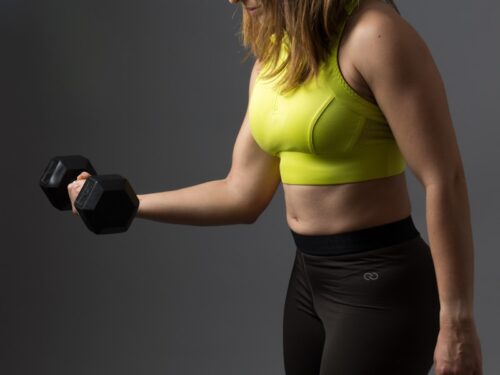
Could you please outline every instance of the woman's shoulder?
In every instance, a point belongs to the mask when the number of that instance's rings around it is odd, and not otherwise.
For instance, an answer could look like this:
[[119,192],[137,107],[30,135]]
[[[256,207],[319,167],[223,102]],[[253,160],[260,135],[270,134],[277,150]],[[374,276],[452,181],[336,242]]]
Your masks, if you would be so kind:
[[410,87],[413,87],[413,96],[428,90],[439,90],[435,89],[441,80],[430,50],[426,43],[414,28],[395,11],[373,4],[358,13],[353,19],[354,23],[349,39],[345,46],[344,65],[348,67],[352,73],[353,81],[362,82],[362,88],[369,88],[371,94],[382,110],[388,111],[387,97],[399,98],[401,94],[410,95]]
[[386,27],[390,26],[398,28],[403,26],[403,24],[407,23],[403,17],[389,4],[380,0],[364,0],[359,2],[359,6],[354,9],[347,21],[345,31],[351,34],[360,36],[372,32],[376,32],[381,27]]
[[388,58],[404,60],[405,56],[414,55],[420,49],[427,49],[426,43],[413,26],[406,20],[390,5],[381,1],[365,0],[367,1],[360,1],[360,7],[353,12],[345,27],[343,39],[346,46],[352,59],[352,63],[356,66],[369,64],[375,60]]
[[407,38],[420,38],[414,27],[389,4],[379,0],[365,0],[359,2],[359,6],[353,11],[346,24],[344,34],[349,34],[348,38],[353,41],[353,45],[365,45],[383,37],[396,39]]

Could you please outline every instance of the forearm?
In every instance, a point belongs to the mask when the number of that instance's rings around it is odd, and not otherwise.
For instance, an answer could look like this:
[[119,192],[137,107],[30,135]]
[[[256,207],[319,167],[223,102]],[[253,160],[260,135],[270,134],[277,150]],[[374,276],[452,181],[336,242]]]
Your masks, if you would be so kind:
[[244,203],[241,197],[229,187],[226,180],[222,179],[205,182],[197,185],[175,190],[138,195],[140,202],[137,217],[145,219],[167,223],[203,226],[238,224],[250,223],[254,220],[248,209],[249,205]]
[[441,307],[440,314],[441,320],[449,322],[473,319],[473,290],[474,268],[473,239],[467,190],[465,177],[452,183],[426,187],[426,205],[428,237],[436,273]]

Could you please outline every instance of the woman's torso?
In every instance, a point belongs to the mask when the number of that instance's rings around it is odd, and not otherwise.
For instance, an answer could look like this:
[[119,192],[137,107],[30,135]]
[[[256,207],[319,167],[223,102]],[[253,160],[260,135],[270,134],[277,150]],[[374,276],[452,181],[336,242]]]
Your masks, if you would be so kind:
[[398,220],[409,216],[411,212],[411,206],[404,173],[394,176],[349,184],[327,185],[293,185],[283,184],[285,198],[287,222],[289,227],[298,234],[331,234],[370,227]]
[[[352,183],[329,185],[295,185],[283,183],[284,190],[287,222],[289,227],[294,231],[301,234],[331,234],[360,229],[387,223],[407,217],[411,212],[411,206],[404,172],[393,176]],[[349,43],[349,35],[355,27],[359,27],[359,17],[364,7],[374,5],[381,2],[369,0],[360,2],[360,8],[350,18],[346,25],[339,48],[338,60],[341,72],[348,84],[362,96],[372,102],[376,103],[373,94],[361,76],[353,66],[350,60],[349,49],[353,47]]]

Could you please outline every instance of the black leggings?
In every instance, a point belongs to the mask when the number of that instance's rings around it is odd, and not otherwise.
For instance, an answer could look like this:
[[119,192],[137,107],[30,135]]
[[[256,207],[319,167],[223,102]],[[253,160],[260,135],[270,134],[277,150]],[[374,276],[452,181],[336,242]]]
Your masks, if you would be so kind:
[[285,371],[287,375],[423,375],[428,373],[433,363],[433,354],[439,330],[439,298],[433,263],[429,247],[415,227],[411,215],[405,219],[374,227],[330,235],[303,235],[292,232],[296,247],[296,253],[285,301],[283,321],[283,342]]

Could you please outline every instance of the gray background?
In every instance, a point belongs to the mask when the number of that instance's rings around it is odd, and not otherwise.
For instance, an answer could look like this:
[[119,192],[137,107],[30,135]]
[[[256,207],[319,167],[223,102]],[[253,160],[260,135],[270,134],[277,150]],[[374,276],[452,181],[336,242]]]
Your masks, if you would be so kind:
[[[75,217],[52,208],[37,183],[51,156],[80,153],[90,158],[99,173],[119,173],[127,177],[138,194],[175,189],[225,177],[229,169],[233,144],[245,113],[251,60],[241,63],[244,53],[237,36],[242,12],[224,0],[169,1],[49,0],[40,1],[4,0],[0,2],[1,67],[0,138],[2,211],[1,220],[0,284],[1,288],[0,374],[284,374],[282,359],[282,309],[295,249],[285,220],[282,186],[269,206],[254,225],[195,227],[136,220],[126,234],[96,237]],[[500,52],[498,46],[500,6],[496,0],[401,1],[397,2],[404,16],[427,41],[444,79],[468,182],[475,246],[475,314],[482,341],[485,374],[500,374],[500,363],[493,348],[500,346],[500,303],[498,262],[499,188],[498,168]],[[425,192],[407,169],[414,221],[426,240]]]

